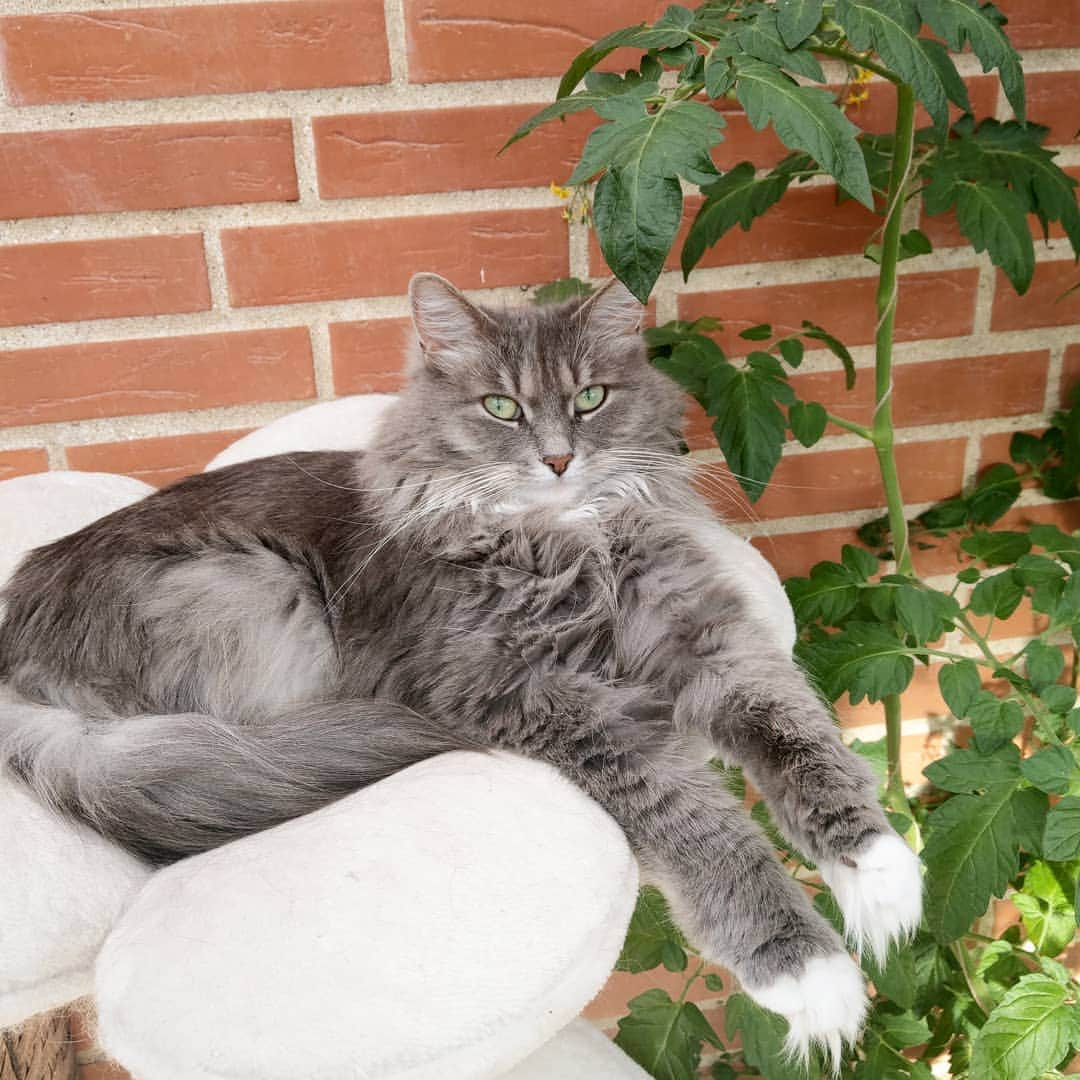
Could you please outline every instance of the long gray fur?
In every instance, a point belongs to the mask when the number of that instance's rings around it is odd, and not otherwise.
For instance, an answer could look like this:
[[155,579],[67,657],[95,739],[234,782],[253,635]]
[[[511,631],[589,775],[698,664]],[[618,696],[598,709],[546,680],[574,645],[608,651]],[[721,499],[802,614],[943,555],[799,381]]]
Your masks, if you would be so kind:
[[[6,590],[0,636],[0,762],[48,802],[154,862],[167,862],[302,814],[430,755],[457,748],[501,747],[554,764],[620,823],[648,873],[664,886],[689,937],[708,956],[733,968],[748,986],[763,985],[843,946],[776,860],[767,841],[701,760],[703,738],[728,762],[743,765],[787,835],[814,860],[848,861],[887,829],[866,765],[842,746],[825,707],[731,588],[718,582],[710,554],[696,538],[709,518],[678,450],[682,394],[647,362],[637,329],[641,310],[618,285],[585,302],[511,311],[479,309],[441,279],[421,274],[411,289],[419,342],[407,386],[365,453],[297,453],[251,462],[186,480],[28,555]],[[524,404],[525,418],[511,424],[488,415],[479,402],[495,392]],[[573,396],[593,383],[609,388],[597,412],[577,417]],[[541,458],[574,454],[565,476],[555,476]]]

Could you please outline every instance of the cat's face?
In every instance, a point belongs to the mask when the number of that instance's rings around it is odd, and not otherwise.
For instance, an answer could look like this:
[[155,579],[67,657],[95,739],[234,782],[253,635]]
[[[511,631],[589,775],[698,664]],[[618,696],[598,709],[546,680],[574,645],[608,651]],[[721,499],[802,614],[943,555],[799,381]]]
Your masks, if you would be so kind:
[[540,506],[571,510],[610,496],[628,494],[659,469],[646,467],[648,453],[670,459],[677,451],[683,401],[681,391],[648,363],[638,330],[644,309],[616,282],[585,301],[503,310],[480,309],[440,277],[425,274],[414,277],[410,291],[419,346],[410,371],[410,380],[393,419],[394,433],[384,429],[378,442],[387,450],[400,453],[413,471],[437,470],[460,477],[460,484],[446,488],[455,497],[510,511]]

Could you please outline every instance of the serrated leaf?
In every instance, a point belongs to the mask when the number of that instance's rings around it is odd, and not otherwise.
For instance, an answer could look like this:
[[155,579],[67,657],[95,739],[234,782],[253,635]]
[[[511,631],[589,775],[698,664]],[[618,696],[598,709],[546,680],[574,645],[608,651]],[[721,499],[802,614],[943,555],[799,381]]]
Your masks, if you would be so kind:
[[1077,764],[1069,750],[1063,746],[1054,745],[1045,747],[1021,762],[1021,770],[1025,778],[1034,786],[1040,790],[1050,794],[1064,794],[1069,790],[1070,782],[1077,773]]
[[1042,956],[1054,958],[1073,941],[1076,929],[1076,913],[1072,901],[1073,883],[1063,868],[1056,869],[1042,860],[1034,862],[1026,873],[1022,890],[1013,895],[1013,900],[1021,914],[1028,937]]
[[981,579],[981,571],[975,567],[966,567],[956,574],[957,581],[967,584],[972,584]]
[[817,27],[821,21],[822,16],[823,0],[777,0],[777,25],[781,38],[788,49],[794,49],[806,39]]
[[923,103],[939,131],[944,132],[948,125],[948,98],[938,68],[924,50],[918,36],[920,19],[913,6],[901,0],[837,0],[834,17],[842,24],[851,43],[857,51],[875,50],[889,67],[911,85],[918,99]]
[[824,90],[801,86],[777,68],[756,59],[739,58],[736,93],[752,126],[759,131],[771,123],[780,139],[790,148],[807,152],[856,199],[869,208],[873,209],[873,199],[864,159],[856,139],[859,130],[841,113],[830,93]]
[[500,154],[541,125],[552,120],[561,119],[571,114],[593,108],[609,97],[611,93],[599,93],[586,90],[572,96],[561,98],[530,116],[507,140],[497,153]]
[[1043,856],[1051,861],[1064,862],[1080,857],[1080,797],[1070,796],[1060,800],[1055,806],[1051,808],[1047,817],[1043,842]]
[[1041,439],[1027,432],[1015,432],[1010,439],[1009,451],[1010,459],[1019,464],[1029,464],[1037,468],[1042,465],[1051,452],[1051,447]]
[[657,1080],[695,1080],[703,1041],[720,1048],[719,1039],[697,1006],[689,1002],[676,1002],[662,989],[651,989],[628,1002],[629,1014],[619,1020],[615,1043]]
[[874,554],[862,548],[849,544],[843,544],[841,550],[841,563],[856,577],[861,581],[865,582],[879,570],[879,560]]
[[865,697],[871,701],[878,701],[890,694],[902,693],[910,683],[914,670],[914,663],[905,644],[886,627],[871,623],[849,622],[841,633],[833,635],[821,642],[798,646],[799,657],[811,668],[829,699],[835,701],[846,690],[855,705]]
[[679,341],[668,356],[657,355],[652,358],[652,364],[677,382],[700,402],[705,403],[709,376],[715,368],[726,363],[723,353],[711,339],[699,336]]
[[919,14],[934,33],[945,39],[953,53],[961,53],[968,42],[981,63],[984,72],[997,67],[1004,89],[1018,120],[1023,121],[1025,117],[1025,94],[1024,79],[1019,56],[1001,28],[1001,14],[990,4],[982,6],[975,0],[916,0]]
[[918,522],[928,529],[934,531],[946,531],[963,526],[968,521],[968,505],[965,499],[958,497],[937,503],[918,517]]
[[772,335],[772,327],[768,324],[758,324],[740,331],[739,337],[745,340],[755,341],[768,340]]
[[784,338],[777,343],[782,357],[792,368],[798,368],[802,361],[804,354],[804,347],[802,342],[797,338]]
[[858,585],[847,568],[834,563],[822,562],[812,568],[809,577],[789,578],[784,584],[798,620],[802,623],[820,620],[827,625],[838,625],[855,607],[859,594]]
[[999,699],[987,692],[971,706],[969,712],[976,748],[982,752],[989,753],[1012,740],[1022,729],[1024,716],[1022,708],[1016,701]]
[[1064,685],[1051,685],[1043,689],[1039,696],[1043,702],[1053,712],[1060,715],[1064,715],[1074,708],[1077,698],[1077,692],[1073,687]]
[[914,228],[903,233],[900,238],[899,257],[900,261],[931,253],[932,245],[926,234],[919,229]]
[[681,264],[685,279],[708,248],[714,245],[729,230],[737,225],[748,231],[754,219],[764,213],[782,197],[790,182],[790,176],[775,170],[766,177],[757,179],[753,163],[741,162],[718,180],[701,188],[705,199],[694,218],[682,249]]
[[532,302],[538,305],[548,303],[560,303],[570,299],[579,299],[584,298],[592,294],[594,287],[589,283],[575,277],[567,277],[546,284],[537,288],[531,298]]
[[819,61],[808,51],[797,48],[788,48],[778,29],[778,14],[773,8],[757,7],[752,16],[743,20],[735,31],[735,37],[743,52],[762,61],[790,71],[820,83],[827,81]]
[[992,615],[997,618],[1008,618],[1016,609],[1025,594],[1023,588],[1016,579],[1012,569],[984,578],[973,589],[969,605],[972,612],[978,615]]
[[898,588],[895,597],[895,607],[897,618],[906,633],[912,636],[918,644],[924,644],[932,638],[938,625],[936,609],[929,595],[923,590],[913,585],[905,584]]
[[710,972],[704,975],[703,977],[706,988],[713,992],[719,992],[723,990],[724,984],[720,975]]
[[1059,581],[1065,577],[1065,570],[1058,562],[1045,556],[1034,554],[1025,554],[1016,560],[1015,572],[1018,580],[1025,585],[1036,586],[1053,581]]
[[790,392],[789,384],[761,368],[749,365],[743,368],[726,365],[716,369],[710,376],[708,390],[709,405],[707,410],[714,418],[713,431],[729,466],[752,503],[760,497],[781,455],[786,433],[786,418],[776,402],[785,402]]
[[1009,783],[991,785],[982,795],[955,795],[931,813],[928,819],[929,832],[922,855],[928,869],[926,880],[926,922],[936,940],[946,945],[967,932],[972,922],[985,911],[992,895],[1002,897],[1019,865],[1019,837],[1022,830],[1019,817],[1026,809],[1016,802],[1017,791]]
[[616,966],[616,970],[634,973],[640,973],[660,966],[663,962],[665,947],[671,944],[682,946],[682,936],[672,922],[667,904],[659,890],[651,886],[643,886],[639,892],[624,944]]
[[685,26],[663,23],[663,16],[654,27],[642,24],[616,30],[588,46],[574,58],[559,84],[557,96],[560,100],[571,94],[585,75],[615,49],[621,47],[632,47],[648,50],[675,47],[688,41],[689,19]]
[[878,992],[905,1009],[912,1008],[916,999],[917,981],[914,953],[906,946],[893,943],[883,962],[879,964],[869,951],[862,956],[862,966]]
[[1003,785],[1015,790],[1021,778],[1019,749],[1010,742],[987,755],[971,749],[955,749],[942,758],[926,766],[924,773],[933,784],[943,790],[961,794],[970,794]]
[[1055,525],[1035,524],[1030,527],[1029,534],[1034,544],[1055,555],[1075,569],[1080,567],[1080,536],[1064,533]]
[[1022,978],[1004,997],[992,1011],[986,1022],[973,1040],[971,1068],[973,1076],[1011,1080],[1030,1080],[1059,1063],[1068,1049],[1075,1028],[1072,1010],[1065,1004],[1069,992],[1062,985],[1040,973],[1033,973]]
[[811,447],[819,441],[825,432],[828,422],[828,415],[824,407],[817,403],[799,401],[790,406],[788,417],[792,432],[801,444],[806,447]]
[[802,336],[809,339],[821,341],[842,363],[845,374],[845,388],[849,390],[854,387],[856,379],[856,372],[852,355],[845,345],[834,336],[819,326],[808,320],[804,320],[802,324]]
[[960,719],[965,718],[981,690],[981,677],[977,666],[973,661],[964,659],[944,666],[939,670],[938,681],[942,694],[953,715]]
[[1020,477],[1011,466],[1002,463],[992,466],[983,472],[967,502],[969,516],[972,523],[989,525],[1002,516],[1013,504],[1021,493]]
[[975,183],[964,181],[958,185],[956,208],[959,227],[977,252],[986,251],[994,264],[1004,271],[1017,293],[1024,294],[1030,285],[1034,272],[1034,247],[1027,221],[1025,207],[1013,192],[1004,186],[989,182]]
[[938,41],[927,38],[919,38],[921,47],[929,60],[936,68],[948,98],[965,113],[973,112],[966,86],[955,65],[946,47]]
[[1027,534],[1021,532],[976,530],[972,535],[964,538],[960,545],[963,550],[981,560],[988,566],[997,566],[1013,563],[1031,550],[1031,541]]
[[1065,659],[1061,649],[1047,644],[1037,639],[1030,642],[1023,651],[1028,679],[1038,693],[1057,681],[1064,669]]
[[787,1023],[782,1017],[759,1007],[742,992],[731,995],[725,1007],[725,1025],[728,1038],[738,1035],[742,1044],[742,1055],[747,1064],[772,1080],[810,1080],[811,1076],[820,1075],[820,1070],[811,1070],[792,1059],[785,1049],[784,1041],[787,1033]]
[[688,963],[688,957],[681,945],[674,941],[666,941],[662,949],[662,964],[669,972],[678,973],[684,971]]

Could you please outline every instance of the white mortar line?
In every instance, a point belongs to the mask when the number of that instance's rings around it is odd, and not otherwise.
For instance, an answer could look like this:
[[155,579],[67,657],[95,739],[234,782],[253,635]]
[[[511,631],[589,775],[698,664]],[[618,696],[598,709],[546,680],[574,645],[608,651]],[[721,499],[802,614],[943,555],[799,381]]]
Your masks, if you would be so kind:
[[318,206],[320,202],[314,137],[311,118],[303,115],[292,118],[293,148],[300,206]]
[[567,222],[569,233],[569,275],[586,281],[589,277],[589,258],[588,254],[589,244],[590,226],[574,221]]
[[205,229],[202,234],[204,253],[210,290],[212,308],[215,313],[226,313],[229,308],[229,296],[226,272],[220,234],[215,229]]
[[980,468],[980,452],[981,434],[973,434],[968,440],[966,446],[963,467],[963,488],[966,492],[973,486]]
[[[1064,363],[1066,344],[1062,342],[1057,342],[1051,348],[1048,369],[1046,391],[1044,403],[1044,413],[1048,417],[1058,408],[1059,396],[1064,369]],[[1074,333],[1077,328],[1073,327]]]
[[391,86],[402,87],[408,85],[408,49],[406,23],[403,0],[384,0],[384,17],[391,75]]
[[985,334],[990,332],[996,276],[996,270],[987,257],[983,255],[976,291],[976,297],[973,326],[973,334]]
[[329,399],[336,396],[334,385],[331,343],[328,324],[321,320],[310,325],[310,333],[316,392],[318,399]]

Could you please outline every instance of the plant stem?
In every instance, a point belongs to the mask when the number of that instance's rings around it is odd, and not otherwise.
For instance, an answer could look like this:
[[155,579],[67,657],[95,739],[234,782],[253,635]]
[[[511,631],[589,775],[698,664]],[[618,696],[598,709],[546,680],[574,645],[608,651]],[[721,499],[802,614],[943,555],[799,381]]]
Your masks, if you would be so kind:
[[705,961],[701,960],[694,971],[687,979],[678,1000],[680,1004],[684,1002],[690,989],[693,984],[700,976],[705,966]]
[[844,429],[859,435],[869,441],[873,441],[873,435],[870,429],[853,421],[848,420],[828,412],[827,417],[829,422]]
[[840,47],[810,43],[809,48],[815,53],[844,61],[849,65],[859,67],[872,72],[900,86],[904,85],[901,77],[894,72],[870,59],[851,52]]
[[900,696],[892,693],[883,699],[886,721],[886,749],[887,753],[886,798],[892,809],[903,814],[911,814],[903,784],[900,761],[901,757],[901,730],[902,718]]
[[877,327],[875,342],[875,408],[872,435],[884,487],[898,573],[915,576],[908,541],[907,524],[894,454],[894,434],[892,414],[892,348],[898,292],[897,271],[899,256],[904,192],[909,178],[913,152],[915,99],[911,86],[902,83],[897,86],[897,112],[893,158],[890,171],[889,194],[882,245],[876,301]]
[[990,1011],[983,1002],[978,991],[974,975],[970,968],[970,957],[966,949],[961,942],[955,942],[951,948],[960,966],[969,991],[974,1002],[984,1015],[988,1016]]

